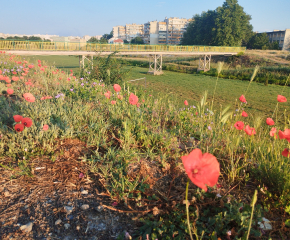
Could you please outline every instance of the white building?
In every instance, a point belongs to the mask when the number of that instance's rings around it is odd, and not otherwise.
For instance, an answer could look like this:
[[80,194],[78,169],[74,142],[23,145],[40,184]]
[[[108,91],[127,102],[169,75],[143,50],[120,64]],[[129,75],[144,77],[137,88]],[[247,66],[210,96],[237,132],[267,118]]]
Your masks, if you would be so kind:
[[158,22],[156,21],[150,21],[152,22],[145,23],[144,26],[144,34],[143,39],[145,44],[157,45],[158,43]]
[[277,42],[278,42],[280,50],[290,50],[290,29],[285,29],[287,30],[275,30],[272,32],[266,32],[267,36],[268,35],[270,43]]

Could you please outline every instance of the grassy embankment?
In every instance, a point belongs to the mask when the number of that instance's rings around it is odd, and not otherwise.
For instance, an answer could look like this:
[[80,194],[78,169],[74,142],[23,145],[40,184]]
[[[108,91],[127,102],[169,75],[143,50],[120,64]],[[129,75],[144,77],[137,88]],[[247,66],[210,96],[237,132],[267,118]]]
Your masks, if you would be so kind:
[[[224,100],[234,104],[241,94],[245,94],[248,102],[247,106],[238,102],[238,112],[232,111],[224,107],[211,109],[211,99],[195,102],[194,99],[199,99],[203,91],[207,89],[211,97],[216,82],[215,78],[203,76],[168,72],[161,76],[148,76],[149,87],[154,91],[151,97],[148,92],[123,85],[120,93],[124,97],[122,101],[114,93],[109,101],[103,94],[108,91],[114,92],[112,86],[104,85],[96,79],[79,79],[75,80],[66,73],[57,72],[54,67],[39,68],[35,62],[33,70],[22,70],[15,61],[23,61],[18,57],[2,56],[1,69],[11,78],[13,73],[3,69],[21,69],[15,73],[24,78],[13,81],[11,87],[15,92],[11,95],[6,94],[7,85],[2,80],[1,87],[3,93],[0,100],[2,110],[0,127],[1,135],[1,164],[12,171],[15,164],[22,166],[21,172],[14,176],[33,174],[29,164],[31,158],[47,156],[53,161],[57,161],[63,153],[56,151],[58,140],[77,139],[83,141],[88,153],[81,159],[90,167],[90,171],[98,175],[104,189],[120,204],[146,212],[149,206],[151,214],[142,217],[144,225],[136,235],[150,233],[152,239],[169,239],[174,235],[181,239],[188,239],[185,208],[183,204],[185,185],[187,179],[180,158],[197,147],[216,156],[220,164],[221,173],[218,186],[205,193],[191,184],[190,189],[191,200],[190,219],[198,236],[204,235],[206,239],[226,238],[230,228],[237,238],[246,236],[250,227],[252,236],[262,237],[265,232],[260,229],[258,223],[264,214],[273,221],[273,231],[269,234],[273,237],[287,235],[285,225],[289,210],[290,163],[287,154],[289,144],[286,140],[273,137],[269,134],[272,127],[267,125],[264,118],[250,116],[246,118],[241,117],[242,108],[247,111],[255,108],[268,114],[273,112],[277,103],[277,93],[289,97],[289,90],[280,86],[262,86],[256,83],[218,79],[215,103]],[[289,129],[288,113],[284,114],[286,122],[278,123],[288,103],[279,104],[278,114],[274,118],[276,130]],[[13,115],[20,115],[31,118],[33,124],[16,133]],[[250,201],[255,189],[259,189],[258,202],[253,217],[253,224],[250,225],[251,210]],[[255,128],[255,134],[236,129],[233,125],[238,121]],[[138,95],[140,107],[128,103],[129,90]],[[180,110],[176,100],[182,103],[185,99],[197,106]],[[28,91],[36,97],[36,102],[28,102],[21,97]],[[145,76],[146,69],[137,69],[135,74],[132,69],[131,78]],[[170,101],[165,93],[175,93],[176,101]],[[42,130],[45,124],[49,125],[49,131]],[[46,96],[52,96],[51,99],[40,100]],[[273,87],[273,93],[264,91]],[[32,85],[28,85],[30,79]]]

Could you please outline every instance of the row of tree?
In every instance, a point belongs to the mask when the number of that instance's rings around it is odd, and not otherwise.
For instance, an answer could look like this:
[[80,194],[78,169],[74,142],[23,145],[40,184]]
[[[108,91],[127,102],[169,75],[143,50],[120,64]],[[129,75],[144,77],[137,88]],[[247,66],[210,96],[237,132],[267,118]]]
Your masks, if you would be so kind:
[[[5,40],[10,40],[25,41],[29,40],[32,41],[41,41],[50,42],[50,40],[46,39],[43,40],[42,38],[33,36],[27,37],[29,36],[18,37],[20,36],[12,36],[14,37],[10,37],[6,38],[7,39]],[[4,40],[5,38],[1,37],[0,38],[0,39]]]
[[222,46],[246,46],[247,48],[264,49],[279,49],[279,45],[277,42],[269,43],[269,39],[266,33],[262,34],[253,33],[253,26],[250,24],[251,16],[245,13],[243,7],[239,5],[237,0],[226,0],[221,7],[219,7],[215,10],[210,10],[199,15],[198,14],[193,17],[193,21],[190,22],[185,33],[181,41],[181,45],[199,45]]
[[[91,43],[101,43],[105,44],[109,42],[107,41],[113,37],[113,33],[111,30],[110,34],[105,34],[99,39],[95,38],[97,37],[92,37],[86,42]],[[130,42],[132,44],[144,44],[144,42],[142,38],[141,37],[137,37],[133,39]],[[124,43],[129,43],[129,41],[125,40],[124,41],[123,39]]]

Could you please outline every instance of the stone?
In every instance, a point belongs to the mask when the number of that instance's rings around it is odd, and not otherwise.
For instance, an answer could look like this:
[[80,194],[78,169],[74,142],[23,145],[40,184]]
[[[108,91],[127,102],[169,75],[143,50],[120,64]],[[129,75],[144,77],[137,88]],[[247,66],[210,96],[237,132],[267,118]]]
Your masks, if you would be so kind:
[[73,210],[73,205],[72,207],[68,206],[64,206],[64,208],[67,214],[70,214]]
[[24,231],[22,232],[27,232],[28,233],[32,231],[33,223],[34,222],[30,222],[25,225],[22,225],[20,228],[20,230]]
[[88,194],[88,191],[87,190],[83,190],[82,189],[81,194],[86,195]]
[[96,209],[98,212],[102,212],[104,208],[102,207],[104,206],[100,205],[96,207]]
[[258,222],[259,226],[262,230],[272,230],[272,227],[269,220],[263,217],[262,220],[262,222]]
[[67,224],[64,224],[64,226],[66,230],[70,228],[70,224],[69,223],[65,223]]
[[83,204],[81,207],[82,210],[86,210],[89,209],[89,205],[87,204]]
[[63,221],[61,219],[57,219],[59,220],[55,221],[55,225],[57,225],[61,223]]

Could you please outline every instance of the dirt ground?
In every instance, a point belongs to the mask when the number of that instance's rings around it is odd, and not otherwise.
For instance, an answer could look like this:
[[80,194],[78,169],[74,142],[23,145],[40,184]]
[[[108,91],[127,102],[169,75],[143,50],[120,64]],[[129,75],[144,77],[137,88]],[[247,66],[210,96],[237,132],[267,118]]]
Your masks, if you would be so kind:
[[[170,164],[161,169],[154,163],[148,164],[145,160],[129,166],[128,175],[133,178],[138,175],[146,180],[151,187],[150,191],[158,196],[159,200],[152,201],[145,199],[137,205],[135,200],[128,199],[127,203],[119,202],[111,198],[109,193],[104,187],[104,179],[96,173],[90,172],[88,165],[81,161],[80,157],[84,156],[88,150],[83,142],[76,140],[66,140],[57,148],[56,153],[64,151],[64,154],[60,155],[53,161],[46,156],[31,158],[27,166],[15,163],[11,165],[12,159],[0,159],[0,239],[57,239],[72,240],[76,239],[103,240],[117,239],[117,237],[123,235],[120,239],[130,239],[130,235],[135,239],[144,239],[137,234],[137,230],[142,224],[139,219],[149,213],[155,215],[170,212],[176,203],[182,203],[184,199],[185,189],[187,178],[182,169],[171,169]],[[222,179],[218,182],[222,186],[218,192],[223,196],[230,194],[245,203],[250,203],[255,186],[247,188],[248,193],[237,185],[229,186]],[[273,223],[273,230],[268,234],[282,233],[290,236],[290,230],[287,234],[283,225],[285,218],[282,213],[270,211],[264,216]],[[200,209],[209,204],[221,205],[219,198],[213,200],[207,199],[200,205]],[[193,184],[190,184],[190,191],[196,188]],[[23,172],[25,168],[29,170]]]

